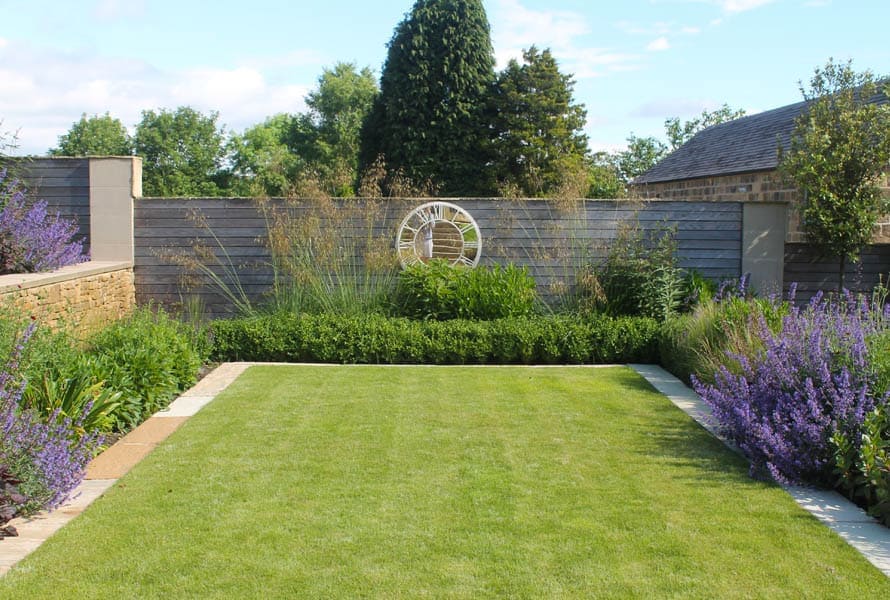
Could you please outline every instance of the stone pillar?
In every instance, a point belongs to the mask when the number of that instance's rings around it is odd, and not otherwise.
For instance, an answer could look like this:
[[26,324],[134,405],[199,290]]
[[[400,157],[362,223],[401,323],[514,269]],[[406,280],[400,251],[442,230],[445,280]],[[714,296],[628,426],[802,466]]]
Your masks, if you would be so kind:
[[742,272],[750,274],[752,287],[761,297],[772,293],[781,294],[783,289],[784,249],[787,219],[786,214],[787,207],[785,203],[779,204],[758,202],[754,203],[748,202],[743,205],[742,256]]
[[91,260],[96,261],[134,262],[134,198],[142,196],[142,159],[138,157],[90,157],[89,162],[89,180]]

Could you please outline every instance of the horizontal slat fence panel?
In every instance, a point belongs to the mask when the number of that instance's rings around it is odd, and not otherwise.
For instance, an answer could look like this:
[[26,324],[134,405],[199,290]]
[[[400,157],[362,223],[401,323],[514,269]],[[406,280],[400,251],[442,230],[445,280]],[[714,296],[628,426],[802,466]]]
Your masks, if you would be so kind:
[[89,158],[72,158],[44,159],[37,161],[23,159],[16,162],[16,174],[20,176],[32,197],[46,201],[49,214],[58,214],[63,218],[73,220],[77,226],[77,239],[83,241],[85,248],[89,248],[90,238],[90,207]]
[[[241,198],[145,198],[135,201],[135,246],[137,300],[177,304],[197,297],[209,314],[224,315],[232,309],[221,290],[193,268],[196,260],[210,267],[229,287],[234,286],[233,271],[251,300],[259,302],[272,285],[271,255],[267,246],[268,223],[276,221],[275,215],[285,213],[298,223],[289,230],[296,245],[304,244],[310,238],[341,240],[346,247],[362,246],[364,239],[391,249],[400,222],[409,211],[429,199],[346,200],[317,204],[307,201],[265,200],[260,202]],[[740,275],[742,211],[741,204],[673,201],[636,202],[607,200],[570,203],[543,200],[443,199],[457,204],[473,215],[483,235],[483,264],[512,263],[527,266],[545,295],[555,287],[572,286],[577,268],[603,259],[619,229],[632,223],[651,235],[671,228],[678,243],[680,264],[716,280]],[[306,219],[318,221],[317,229],[305,224]],[[361,255],[356,264],[364,264]]]
[[[785,244],[784,284],[786,295],[790,290],[790,285],[796,285],[796,297],[799,302],[807,302],[820,290],[830,291],[837,289],[839,281],[839,263],[837,258],[828,258],[821,256],[808,244]],[[890,244],[875,244],[864,248],[858,262],[846,265],[844,287],[854,292],[869,292],[881,282],[886,286],[890,280]]]

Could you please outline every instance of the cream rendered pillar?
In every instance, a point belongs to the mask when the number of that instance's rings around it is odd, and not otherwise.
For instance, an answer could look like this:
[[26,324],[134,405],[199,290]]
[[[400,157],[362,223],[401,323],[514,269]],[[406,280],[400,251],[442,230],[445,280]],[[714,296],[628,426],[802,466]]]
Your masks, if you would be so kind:
[[138,157],[90,157],[89,162],[90,237],[91,261],[127,262],[132,264],[134,260],[134,198],[142,196],[142,159]]
[[766,296],[770,294],[782,294],[783,288],[784,256],[784,246],[787,220],[786,213],[786,204],[758,203],[744,203],[743,210],[742,256],[742,272],[751,274],[750,285],[759,296]]

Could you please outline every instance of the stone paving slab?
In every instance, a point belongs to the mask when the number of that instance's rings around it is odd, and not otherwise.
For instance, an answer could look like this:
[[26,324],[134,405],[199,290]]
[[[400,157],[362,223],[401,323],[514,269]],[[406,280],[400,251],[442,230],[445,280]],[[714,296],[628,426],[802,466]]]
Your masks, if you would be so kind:
[[85,480],[94,480],[117,479],[123,476],[155,448],[156,444],[127,444],[119,442],[91,461],[87,466]]
[[33,551],[47,539],[62,527],[84,511],[88,506],[114,484],[115,480],[84,481],[72,492],[72,499],[55,511],[48,513],[40,513],[31,517],[14,519],[9,523],[18,529],[19,536],[0,540],[0,575],[4,574],[15,564]]
[[[890,529],[882,525],[857,506],[836,492],[796,486],[782,486],[800,506],[812,514],[862,554],[877,568],[890,578]],[[660,392],[666,396],[677,406],[731,448],[738,451],[734,444],[720,435],[711,410],[698,396],[681,381],[658,366],[633,364],[629,366],[648,381]]]
[[184,423],[188,417],[170,418],[159,418],[153,415],[121,439],[118,443],[131,444],[157,444],[164,440]]
[[155,416],[147,420],[97,457],[87,467],[86,479],[115,479],[124,475],[181,425],[188,417],[176,417],[160,418]]
[[255,363],[237,362],[224,363],[215,368],[212,372],[198,382],[191,388],[183,393],[180,397],[203,396],[214,396],[221,392],[248,368]]
[[154,415],[155,418],[191,417],[216,397],[212,396],[181,396],[164,409]]

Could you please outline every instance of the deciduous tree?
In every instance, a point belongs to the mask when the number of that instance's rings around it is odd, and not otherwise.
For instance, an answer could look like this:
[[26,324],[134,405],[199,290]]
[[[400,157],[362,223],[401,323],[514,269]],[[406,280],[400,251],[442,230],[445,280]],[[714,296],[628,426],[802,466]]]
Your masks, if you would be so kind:
[[[846,262],[858,260],[862,247],[869,243],[878,217],[890,209],[890,204],[878,186],[878,180],[890,162],[890,107],[885,103],[890,87],[877,81],[871,72],[858,73],[853,70],[851,62],[839,63],[829,60],[825,67],[816,69],[807,89],[801,83],[801,91],[808,104],[807,111],[798,119],[787,153],[780,148],[781,161],[780,168],[803,194],[802,223],[808,242],[825,255],[839,257],[839,290],[843,288]],[[883,87],[883,104],[879,104],[879,87]]]
[[126,128],[119,119],[111,117],[107,112],[101,116],[95,114],[89,117],[84,113],[79,120],[73,124],[67,133],[59,137],[57,147],[49,150],[49,154],[53,156],[126,156],[133,153],[133,142]]
[[358,178],[360,139],[361,128],[378,94],[377,83],[370,69],[366,67],[359,71],[353,63],[338,63],[331,69],[325,68],[318,81],[317,89],[309,93],[306,100],[310,112],[298,116],[294,122],[289,143],[292,150],[308,163],[331,193],[338,196],[353,195],[354,186]]
[[626,195],[626,183],[622,180],[614,155],[606,152],[598,152],[593,154],[589,162],[587,198],[610,199],[621,198]]
[[647,137],[641,138],[632,134],[627,138],[628,148],[624,151],[617,153],[616,160],[619,174],[623,181],[628,182],[649,169],[667,155],[669,151],[666,145],[654,137]]
[[683,122],[677,117],[673,117],[666,120],[664,125],[666,134],[670,145],[670,151],[675,150],[688,141],[697,133],[705,128],[742,117],[746,114],[744,109],[733,109],[727,104],[723,104],[721,108],[713,111],[703,110],[700,116]]
[[143,111],[142,119],[136,128],[135,141],[135,153],[143,158],[143,189],[146,196],[166,196],[217,195],[221,193],[219,181],[223,174],[222,169],[225,152],[223,129],[217,125],[218,113],[203,114],[193,108],[185,106],[171,111],[164,109]]
[[305,161],[289,147],[297,116],[281,113],[268,118],[264,122],[248,128],[242,133],[231,137],[228,147],[231,169],[230,193],[243,196],[283,196],[288,194],[305,166]]

